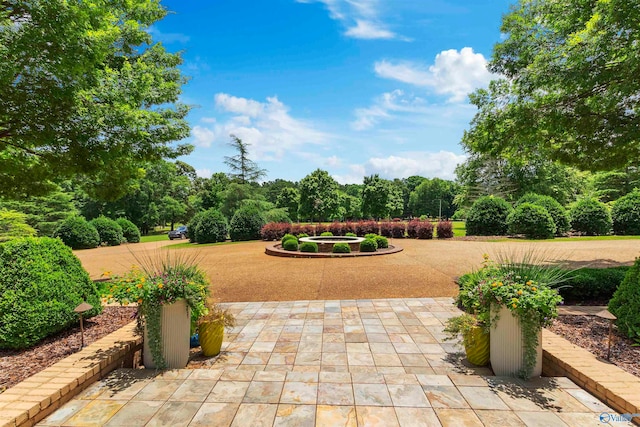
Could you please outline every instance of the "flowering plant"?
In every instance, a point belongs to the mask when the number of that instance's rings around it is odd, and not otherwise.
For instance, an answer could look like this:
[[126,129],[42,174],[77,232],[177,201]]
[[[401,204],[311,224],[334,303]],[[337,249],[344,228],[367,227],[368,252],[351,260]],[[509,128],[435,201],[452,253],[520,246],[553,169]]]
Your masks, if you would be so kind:
[[150,349],[157,367],[161,369],[166,365],[162,354],[161,319],[161,309],[163,305],[173,303],[183,298],[191,310],[191,316],[192,322],[207,314],[208,310],[206,304],[209,286],[209,282],[205,273],[197,267],[195,259],[177,256],[173,257],[167,253],[165,257],[160,256],[137,259],[142,267],[133,266],[130,271],[122,276],[113,277],[109,288],[109,294],[105,296],[107,301],[116,301],[123,305],[134,303],[138,305],[137,317],[139,330],[146,326]]

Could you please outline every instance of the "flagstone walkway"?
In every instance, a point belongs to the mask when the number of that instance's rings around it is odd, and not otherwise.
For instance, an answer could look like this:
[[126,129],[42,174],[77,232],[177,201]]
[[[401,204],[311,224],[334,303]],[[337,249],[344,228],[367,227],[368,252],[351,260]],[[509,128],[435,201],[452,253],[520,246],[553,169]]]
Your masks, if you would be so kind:
[[238,325],[226,335],[223,351],[218,358],[193,357],[188,369],[162,372],[122,369],[90,387],[39,424],[50,426],[296,426],[576,426],[603,425],[602,420],[614,420],[616,426],[632,425],[617,419],[618,414],[566,378],[541,378],[525,382],[513,378],[495,377],[489,368],[475,368],[465,365],[463,351],[454,343],[444,341],[443,322],[458,312],[450,298],[231,303],[226,305],[237,315]]

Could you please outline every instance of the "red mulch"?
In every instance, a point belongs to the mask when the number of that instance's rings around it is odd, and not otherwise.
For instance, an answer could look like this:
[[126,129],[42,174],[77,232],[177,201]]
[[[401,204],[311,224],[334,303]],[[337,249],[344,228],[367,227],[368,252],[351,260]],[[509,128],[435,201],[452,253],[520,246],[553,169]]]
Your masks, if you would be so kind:
[[[0,393],[16,384],[50,366],[64,358],[80,350],[81,340],[80,328],[79,324],[74,327],[47,338],[33,347],[25,350],[0,350]],[[136,312],[136,307],[127,307],[114,306],[105,308],[101,314],[92,318],[84,320],[84,341],[87,345],[115,331],[133,320]]]
[[[599,358],[606,359],[608,345],[609,321],[593,316],[562,315],[558,317],[548,329],[578,346],[588,350]],[[640,377],[640,347],[634,345],[634,341],[620,334],[614,326],[610,360],[613,364],[634,375]]]

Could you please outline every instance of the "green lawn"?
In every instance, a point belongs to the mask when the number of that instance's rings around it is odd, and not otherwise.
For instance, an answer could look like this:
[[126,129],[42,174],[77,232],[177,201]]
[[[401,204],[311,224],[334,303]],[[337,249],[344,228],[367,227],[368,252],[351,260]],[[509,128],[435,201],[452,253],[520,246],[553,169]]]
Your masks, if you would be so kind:
[[160,234],[150,234],[145,236],[141,236],[141,242],[145,243],[146,242],[154,242],[159,241],[168,240],[167,232],[163,232]]
[[501,238],[488,241],[495,242],[511,241],[534,242],[538,242],[542,241],[549,242],[556,242],[579,241],[609,240],[635,240],[640,239],[640,236],[628,236],[609,235],[605,236],[585,236],[563,237],[559,237],[552,239],[541,240],[529,239]]
[[[192,244],[187,240],[183,243],[166,246],[166,248],[172,249],[189,248],[199,247],[216,246],[225,245],[238,244],[245,243],[253,241],[240,241],[232,242],[230,241],[213,243],[197,244],[198,245]],[[259,240],[253,240],[254,242]]]
[[457,237],[461,237],[466,236],[466,223],[463,221],[453,221],[453,226],[454,236]]

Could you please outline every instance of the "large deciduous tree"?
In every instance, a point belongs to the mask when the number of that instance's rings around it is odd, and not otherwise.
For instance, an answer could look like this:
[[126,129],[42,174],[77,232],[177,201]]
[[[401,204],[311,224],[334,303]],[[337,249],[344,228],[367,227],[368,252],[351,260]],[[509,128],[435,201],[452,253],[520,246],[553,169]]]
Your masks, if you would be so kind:
[[169,143],[188,136],[189,128],[185,118],[189,108],[177,102],[184,79],[178,67],[182,61],[179,54],[168,53],[161,44],[154,43],[147,29],[167,13],[157,0],[110,1],[106,0],[2,0],[0,8],[0,195],[12,197],[42,194],[55,190],[53,182],[79,174],[105,178],[107,173],[113,187],[107,197],[114,199],[123,194],[119,185],[138,175],[138,165],[142,162],[153,161],[188,153],[192,148],[187,145],[174,146]]
[[500,157],[540,152],[564,163],[592,170],[609,170],[626,166],[632,160],[635,164],[640,156],[640,58],[638,47],[640,40],[640,2],[626,0],[520,0],[503,19],[501,31],[507,37],[495,46],[489,69],[501,78],[491,83],[488,89],[480,89],[471,95],[471,100],[479,109],[462,141],[469,151],[487,153]]
[[335,216],[338,212],[339,202],[338,183],[325,171],[318,169],[301,180],[299,186],[300,197],[299,208],[299,217],[314,220],[327,220]]
[[458,187],[454,182],[437,178],[426,179],[411,192],[409,203],[409,208],[416,216],[425,215],[432,217],[450,218],[456,210],[454,200]]

